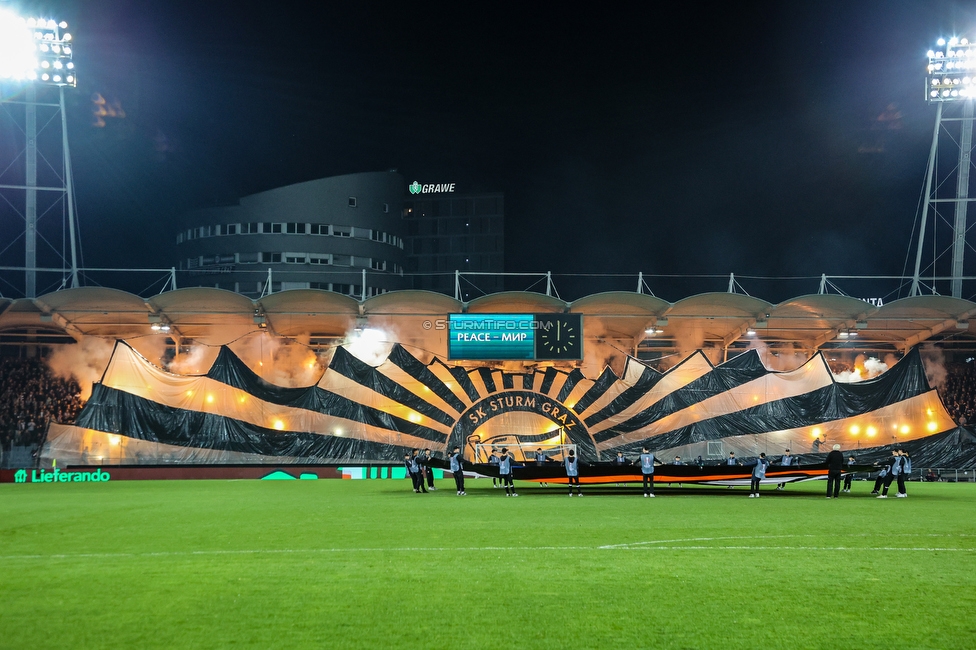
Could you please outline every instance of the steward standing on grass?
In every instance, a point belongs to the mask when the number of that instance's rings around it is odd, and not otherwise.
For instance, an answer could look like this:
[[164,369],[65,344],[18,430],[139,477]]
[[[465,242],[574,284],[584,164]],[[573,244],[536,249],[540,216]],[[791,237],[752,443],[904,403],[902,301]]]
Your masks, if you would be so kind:
[[[674,460],[671,465],[677,466],[685,465],[682,461],[680,456],[675,456]],[[682,488],[682,486],[681,482],[677,485]],[[672,486],[669,482],[668,487]]]
[[423,468],[423,473],[426,478],[427,484],[430,491],[436,491],[434,484],[434,476],[433,469],[431,466],[432,455],[431,450],[428,448],[423,451],[421,463]]
[[[488,459],[488,464],[491,466],[498,466],[500,461],[493,448]],[[498,478],[492,476],[492,488],[498,487]]]
[[[737,466],[742,464],[736,459],[734,452],[729,452],[729,456],[726,462],[727,466]],[[733,489],[733,486],[729,484],[728,489]]]
[[[549,460],[550,460],[543,451],[542,448],[537,448],[534,456],[535,466],[538,467],[544,467]],[[547,487],[548,483],[542,480],[541,485],[543,487]]]
[[647,447],[643,447],[642,452],[639,458],[639,463],[641,467],[643,483],[644,498],[655,497],[654,490],[654,470],[655,464],[662,464],[656,460],[655,456]]
[[898,494],[895,496],[904,498],[908,496],[906,488],[906,481],[910,476],[912,470],[910,457],[908,452],[904,448],[900,450],[901,456],[901,470],[898,476]]
[[765,453],[760,453],[760,455],[753,467],[751,480],[751,484],[749,498],[760,498],[759,489],[761,480],[765,478],[765,472],[770,462],[766,458]]
[[581,492],[578,469],[579,469],[578,459],[575,455],[575,451],[571,449],[564,461],[564,465],[567,473],[569,488],[569,496],[572,497],[572,488],[575,483],[577,490],[577,494],[579,497],[583,496]]
[[843,491],[850,494],[854,474],[852,470],[853,467],[856,463],[856,459],[853,455],[849,457],[847,464],[847,472],[844,478],[844,482]]
[[844,457],[840,450],[840,444],[834,444],[832,451],[828,453],[826,460],[828,470],[827,483],[827,498],[838,498],[841,484],[841,477],[844,467]]
[[467,495],[464,489],[464,480],[462,458],[459,446],[455,446],[453,452],[449,455],[450,468],[456,484],[457,494],[459,496]]
[[413,491],[416,493],[420,493],[423,483],[420,473],[420,467],[415,457],[408,453],[404,455],[404,463],[408,474],[411,479],[413,486]]
[[[790,449],[786,449],[784,454],[780,460],[780,465],[784,467],[794,466],[794,459],[791,455]],[[783,490],[786,484],[784,481],[783,483],[779,483],[776,489],[779,490]]]
[[420,491],[424,493],[428,492],[426,488],[424,479],[425,475],[425,469],[423,463],[423,459],[418,449],[413,449],[411,460],[413,464],[415,477]]
[[513,459],[507,448],[503,448],[499,460],[499,473],[507,496],[518,496],[515,489],[512,473],[512,469]]

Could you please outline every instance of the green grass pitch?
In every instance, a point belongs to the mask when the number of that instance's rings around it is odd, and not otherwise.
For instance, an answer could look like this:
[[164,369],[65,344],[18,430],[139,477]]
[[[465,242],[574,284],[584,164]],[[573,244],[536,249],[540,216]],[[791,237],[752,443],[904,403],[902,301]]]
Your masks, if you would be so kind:
[[910,498],[878,500],[869,495],[871,483],[855,482],[853,494],[826,501],[822,482],[788,486],[785,493],[764,489],[762,499],[749,499],[744,488],[658,488],[657,499],[640,498],[640,488],[584,487],[585,498],[567,498],[563,488],[520,487],[519,498],[508,498],[485,479],[468,481],[469,496],[458,498],[447,479],[435,494],[415,495],[406,480],[232,481],[113,482],[104,484],[0,485],[0,648],[593,648],[903,648],[976,648],[976,484],[909,484]]

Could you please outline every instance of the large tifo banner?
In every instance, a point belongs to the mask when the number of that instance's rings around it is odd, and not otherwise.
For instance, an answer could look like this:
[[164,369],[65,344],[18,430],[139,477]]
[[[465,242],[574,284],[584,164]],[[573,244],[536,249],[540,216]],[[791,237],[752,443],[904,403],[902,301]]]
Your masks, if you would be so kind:
[[374,368],[339,346],[321,379],[311,387],[291,388],[274,385],[259,377],[225,346],[205,376],[181,376],[158,369],[121,340],[76,425],[53,430],[43,455],[81,464],[241,463],[330,463],[397,462],[408,449],[429,447],[438,455],[459,444],[471,460],[477,444],[574,444],[584,463],[611,459],[618,450],[632,456],[644,445],[665,457],[717,459],[732,451],[741,456],[781,452],[788,447],[796,454],[826,451],[834,444],[862,453],[915,441],[943,455],[952,453],[951,436],[956,427],[935,391],[929,387],[916,349],[878,378],[853,384],[837,383],[820,353],[792,372],[767,371],[754,350],[715,367],[698,351],[663,374],[631,358],[620,377],[607,368],[598,378],[586,378],[578,369],[567,372],[552,367],[514,372],[469,362],[462,366],[436,358],[426,364],[396,344],[385,361]]

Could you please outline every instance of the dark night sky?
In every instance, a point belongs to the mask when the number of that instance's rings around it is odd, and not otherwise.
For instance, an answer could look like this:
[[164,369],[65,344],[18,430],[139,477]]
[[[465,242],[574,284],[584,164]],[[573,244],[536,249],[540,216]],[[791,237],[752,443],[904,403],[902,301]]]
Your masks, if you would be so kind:
[[[456,182],[459,188],[506,193],[506,265],[509,271],[747,275],[902,274],[930,142],[935,110],[922,101],[924,55],[937,37],[976,26],[972,4],[960,2],[827,2],[677,3],[665,10],[624,11],[610,6],[588,5],[585,11],[508,5],[329,3],[206,3],[105,0],[48,5],[73,24],[80,83],[70,102],[69,125],[86,265],[172,266],[173,219],[181,211],[296,182],[338,174],[396,168],[408,179]],[[126,116],[94,128],[88,98],[96,92],[120,104]],[[692,291],[724,288],[725,280],[698,287],[659,279],[651,285],[660,296],[674,300]],[[876,118],[893,102],[902,114],[901,129],[873,130]],[[815,281],[797,288],[750,291],[772,300],[817,289]],[[631,278],[622,286],[580,286],[580,291],[635,287]]]

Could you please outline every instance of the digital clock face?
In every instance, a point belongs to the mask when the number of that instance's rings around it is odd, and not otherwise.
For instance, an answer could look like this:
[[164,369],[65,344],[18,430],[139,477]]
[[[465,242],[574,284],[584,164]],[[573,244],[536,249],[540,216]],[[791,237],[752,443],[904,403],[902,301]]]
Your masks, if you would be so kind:
[[577,360],[582,358],[582,327],[581,318],[578,314],[544,315],[536,315],[539,327],[536,337],[536,343],[535,358],[539,360],[551,360],[566,359]]

